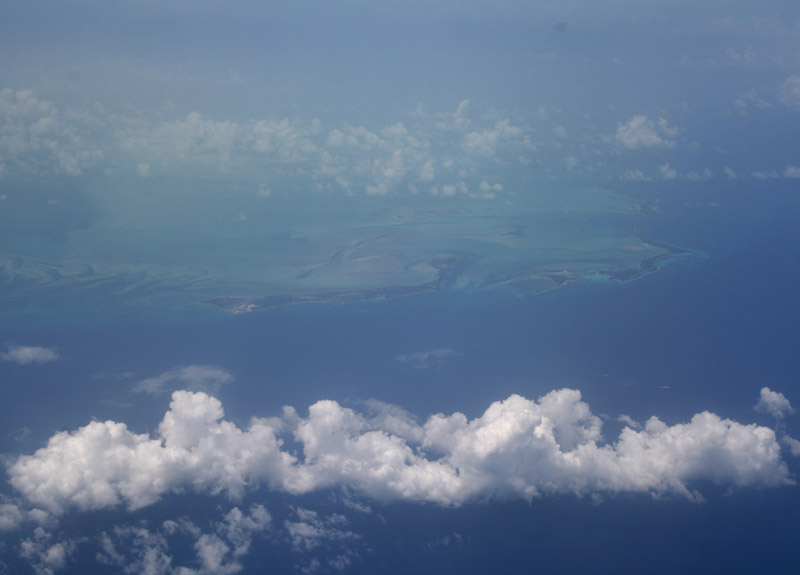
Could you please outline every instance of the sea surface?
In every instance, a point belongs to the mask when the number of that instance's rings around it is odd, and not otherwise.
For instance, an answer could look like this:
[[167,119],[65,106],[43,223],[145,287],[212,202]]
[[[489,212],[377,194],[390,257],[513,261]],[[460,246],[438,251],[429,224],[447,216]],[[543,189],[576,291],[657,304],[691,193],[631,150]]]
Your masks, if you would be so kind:
[[[655,211],[635,218],[633,234],[686,251],[683,255],[661,259],[657,270],[626,282],[592,278],[527,296],[496,290],[434,291],[388,300],[297,304],[235,315],[205,303],[147,320],[132,314],[109,321],[80,319],[85,308],[6,314],[0,330],[0,342],[56,347],[63,360],[32,369],[0,362],[5,397],[0,408],[0,451],[8,456],[32,452],[57,430],[75,429],[93,419],[125,421],[134,432],[153,432],[167,407],[169,396],[134,393],[134,383],[183,365],[214,365],[230,371],[236,379],[218,391],[228,419],[245,426],[250,417],[279,415],[282,405],[294,405],[302,415],[310,403],[327,398],[355,408],[372,398],[402,406],[421,419],[438,412],[479,416],[490,403],[517,393],[533,399],[562,386],[579,389],[594,413],[604,418],[604,437],[612,443],[623,425],[616,418],[623,414],[642,422],[654,415],[671,424],[685,421],[704,409],[744,423],[774,426],[770,418],[751,409],[765,385],[800,405],[800,234],[797,227],[800,193],[785,182],[693,184],[680,191],[652,189],[641,199],[657,200]],[[605,572],[626,573],[790,573],[800,562],[797,542],[800,501],[795,487],[727,493],[712,485],[699,487],[708,500],[703,504],[655,500],[646,495],[611,496],[593,501],[565,496],[525,502],[476,502],[454,510],[427,505],[371,504],[386,522],[356,515],[352,528],[366,531],[362,557],[348,572],[543,573]],[[270,509],[310,502],[337,510],[342,506],[328,494],[315,494],[290,503],[285,496],[257,492],[248,498],[263,498]],[[248,562],[264,561],[278,571],[292,563],[288,552],[256,551]],[[800,426],[790,417],[783,430],[800,437]],[[784,456],[795,473],[799,467],[786,450]],[[110,515],[72,521],[111,521]],[[79,572],[91,572],[88,558]],[[187,496],[175,496],[179,508]],[[73,321],[53,321],[60,314]]]

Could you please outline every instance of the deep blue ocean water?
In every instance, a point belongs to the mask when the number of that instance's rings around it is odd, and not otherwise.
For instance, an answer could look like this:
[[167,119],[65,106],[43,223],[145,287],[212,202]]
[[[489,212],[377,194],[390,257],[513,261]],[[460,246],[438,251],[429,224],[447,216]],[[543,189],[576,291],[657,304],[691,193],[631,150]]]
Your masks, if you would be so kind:
[[[189,321],[126,322],[79,327],[15,322],[0,327],[0,341],[58,347],[64,360],[32,369],[0,363],[5,391],[0,452],[31,453],[58,429],[74,429],[93,418],[126,421],[135,432],[152,432],[169,404],[167,395],[148,397],[130,392],[133,383],[185,364],[216,365],[232,372],[236,380],[218,392],[229,418],[244,426],[250,417],[278,415],[282,405],[293,405],[303,414],[309,404],[327,397],[355,407],[368,398],[399,404],[423,420],[431,413],[461,411],[474,418],[492,402],[517,393],[533,399],[561,386],[580,389],[595,414],[603,416],[606,439],[613,441],[621,426],[615,418],[622,413],[642,421],[654,414],[670,424],[686,420],[699,411],[709,410],[744,423],[774,424],[769,417],[752,411],[760,389],[767,385],[800,405],[800,234],[797,230],[800,196],[790,185],[750,181],[660,193],[659,213],[637,218],[638,234],[697,253],[662,262],[662,270],[624,284],[602,283],[571,286],[524,299],[490,293],[434,293],[380,302],[301,305],[230,317],[213,310]],[[541,573],[794,573],[800,562],[798,547],[800,500],[795,487],[727,494],[712,486],[700,486],[708,501],[700,505],[678,500],[655,501],[647,496],[609,496],[599,503],[567,497],[520,502],[477,503],[450,510],[427,505],[370,504],[386,521],[352,516],[353,529],[364,528],[364,549],[350,572]],[[246,562],[276,573],[292,563],[292,554],[269,547],[250,556]],[[446,360],[418,370],[397,356],[436,349],[453,350]],[[261,493],[271,511],[302,504],[286,496]],[[306,497],[307,501],[342,511],[327,493]],[[800,428],[791,417],[785,430],[800,437]],[[798,465],[784,452],[793,472]]]

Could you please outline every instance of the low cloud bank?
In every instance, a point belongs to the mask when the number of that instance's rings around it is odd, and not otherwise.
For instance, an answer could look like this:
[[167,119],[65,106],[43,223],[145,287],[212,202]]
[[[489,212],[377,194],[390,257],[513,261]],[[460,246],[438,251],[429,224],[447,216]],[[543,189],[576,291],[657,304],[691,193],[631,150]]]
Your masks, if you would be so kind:
[[30,503],[57,515],[73,508],[81,510],[108,508],[123,505],[134,510],[154,503],[167,493],[187,489],[239,499],[248,488],[265,485],[274,490],[296,494],[341,486],[378,500],[424,501],[453,506],[472,500],[499,497],[531,498],[551,494],[573,493],[578,495],[621,492],[638,492],[700,498],[691,483],[703,480],[730,487],[769,487],[793,484],[773,429],[753,424],[744,424],[706,412],[696,414],[688,422],[670,426],[652,416],[640,430],[625,427],[614,442],[603,442],[600,422],[575,389],[554,390],[536,401],[517,395],[492,403],[482,415],[471,420],[461,413],[432,415],[422,424],[400,408],[373,401],[363,414],[327,399],[311,405],[305,418],[287,406],[278,418],[253,418],[246,430],[225,419],[221,401],[203,392],[176,391],[155,436],[132,433],[123,422],[95,421],[74,431],[56,433],[42,449],[14,460],[7,468],[12,486]]

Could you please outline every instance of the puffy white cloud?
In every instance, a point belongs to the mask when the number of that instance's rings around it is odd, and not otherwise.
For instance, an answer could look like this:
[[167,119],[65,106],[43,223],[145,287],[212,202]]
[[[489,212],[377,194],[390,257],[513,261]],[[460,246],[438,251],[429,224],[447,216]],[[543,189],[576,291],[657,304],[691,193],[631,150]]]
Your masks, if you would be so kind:
[[486,156],[493,156],[497,151],[499,144],[504,141],[520,138],[522,131],[519,127],[511,125],[510,120],[506,119],[497,122],[493,128],[470,132],[464,136],[462,143],[462,147],[464,151],[471,155]]
[[73,176],[81,175],[84,170],[94,167],[103,159],[103,152],[96,140],[96,126],[100,121],[89,114],[66,113],[50,101],[37,98],[33,92],[26,90],[14,91],[7,88],[0,91],[0,156],[9,160],[14,169],[22,171],[37,171],[61,173]]
[[760,397],[754,408],[758,412],[769,414],[778,419],[782,419],[787,415],[794,414],[795,410],[791,405],[789,401],[782,393],[773,391],[768,387],[763,387],[760,392]]
[[782,441],[789,449],[791,453],[794,457],[800,457],[800,441],[791,437],[791,436],[786,435],[782,437]]
[[13,530],[19,527],[24,520],[24,515],[21,509],[16,504],[8,503],[0,504],[0,532]]
[[333,177],[341,187],[349,191],[354,180],[364,181],[364,190],[371,195],[384,195],[398,188],[402,183],[415,180],[429,182],[435,179],[435,162],[428,150],[430,144],[418,133],[413,133],[401,123],[384,127],[377,134],[363,126],[348,126],[333,130],[327,135],[326,142],[327,147],[320,155],[320,162],[317,172],[318,177]]
[[[130,432],[122,422],[92,422],[76,431],[56,433],[37,453],[19,457],[9,465],[10,482],[28,502],[59,514],[70,508],[99,509],[124,504],[133,509],[154,503],[164,494],[181,489],[240,497],[248,487],[266,484],[270,489],[299,494],[323,488],[343,487],[376,499],[402,499],[454,505],[476,498],[534,496],[553,493],[588,494],[625,491],[682,494],[692,498],[691,483],[700,479],[737,487],[790,485],[792,481],[772,429],[746,425],[703,411],[686,423],[669,426],[653,416],[641,430],[625,428],[614,443],[602,442],[601,423],[576,390],[561,389],[543,396],[538,402],[516,395],[492,404],[483,415],[471,420],[461,413],[433,415],[422,425],[400,409],[392,411],[382,404],[369,406],[371,413],[359,413],[327,399],[311,405],[305,418],[287,406],[280,418],[253,419],[246,430],[224,420],[221,402],[201,392],[176,391],[155,437]],[[283,450],[283,438],[290,438],[302,446],[302,455]]]
[[415,444],[421,443],[424,439],[424,431],[419,425],[417,419],[401,407],[373,399],[364,402],[365,407],[366,427],[370,429],[381,430]]
[[643,115],[637,115],[624,124],[619,125],[614,139],[619,146],[631,149],[672,147],[675,145],[675,138],[679,132],[676,128],[670,127],[666,119],[661,118],[656,122]]
[[238,557],[246,554],[249,550],[253,534],[264,531],[271,526],[272,517],[263,505],[257,504],[251,507],[249,513],[244,513],[237,506],[230,510],[224,517],[224,521],[218,524],[216,532],[233,546],[233,555]]
[[0,358],[6,361],[10,361],[22,365],[28,365],[34,363],[47,363],[60,359],[58,352],[53,348],[40,347],[36,346],[10,346],[7,351],[0,355]]
[[133,509],[152,504],[165,493],[177,488],[190,486],[197,490],[213,493],[224,492],[234,498],[241,496],[246,484],[263,481],[277,489],[293,492],[308,490],[304,485],[301,469],[293,468],[294,456],[279,450],[280,444],[274,433],[281,426],[267,420],[254,420],[246,432],[221,419],[223,414],[220,401],[201,392],[178,391],[173,393],[171,406],[159,426],[157,438],[130,432],[123,423],[95,421],[71,433],[61,432],[51,437],[47,445],[32,456],[22,456],[10,468],[11,483],[30,501],[58,514],[67,508],[94,509],[112,507],[122,503]]
[[229,557],[231,550],[229,546],[221,538],[214,534],[202,534],[195,542],[194,547],[196,556],[200,564],[200,568],[181,567],[175,571],[177,575],[228,575],[242,571],[242,565],[236,561],[229,561]]
[[275,155],[285,162],[301,162],[317,152],[317,146],[312,142],[311,138],[316,128],[312,125],[310,129],[300,127],[285,118],[279,121],[268,121],[262,120],[246,128],[253,133],[247,136],[252,138],[255,149],[265,154]]
[[677,173],[667,162],[659,167],[659,174],[662,179],[667,180],[673,180],[677,178]]
[[[468,115],[469,100],[462,101],[444,123],[418,116],[410,127],[399,122],[378,128],[346,124],[323,130],[322,121],[291,118],[260,118],[245,120],[218,119],[204,116],[196,111],[174,118],[157,118],[110,110],[100,106],[90,112],[78,110],[61,110],[51,102],[39,99],[31,92],[4,90],[0,93],[0,178],[6,171],[53,171],[77,176],[104,160],[107,173],[129,173],[145,178],[184,173],[188,169],[208,175],[224,174],[236,170],[239,174],[262,173],[265,165],[286,167],[285,174],[307,178],[318,189],[340,188],[350,195],[360,189],[369,194],[380,195],[435,182],[439,170],[459,169],[459,177],[476,168],[475,162],[481,157],[489,160],[512,143],[531,146],[523,130],[506,119],[473,127]],[[257,186],[267,190],[274,182],[258,182]],[[454,151],[460,149],[470,157],[454,157]]]
[[619,416],[618,416],[617,420],[625,425],[634,429],[641,429],[641,424],[630,417],[630,416],[624,414]]
[[177,367],[152,378],[145,379],[135,384],[134,391],[155,394],[171,391],[177,386],[194,391],[201,391],[209,393],[216,393],[222,385],[232,382],[234,378],[230,372],[214,366],[191,365],[182,367]]
[[778,93],[778,99],[783,105],[792,110],[800,112],[800,75],[793,75],[788,78],[779,86]]

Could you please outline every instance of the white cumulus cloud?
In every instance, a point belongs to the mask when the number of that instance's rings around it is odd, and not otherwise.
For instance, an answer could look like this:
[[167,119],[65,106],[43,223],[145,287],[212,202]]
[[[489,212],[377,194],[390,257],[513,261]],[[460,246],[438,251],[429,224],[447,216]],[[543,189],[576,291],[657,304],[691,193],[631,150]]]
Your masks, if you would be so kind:
[[494,156],[501,142],[516,139],[521,137],[522,131],[519,127],[511,125],[510,120],[506,119],[497,122],[493,128],[470,132],[464,136],[462,143],[462,147],[464,151],[471,155],[486,156]]
[[773,391],[768,387],[763,387],[760,392],[760,397],[754,408],[758,412],[769,414],[777,419],[781,419],[788,415],[794,414],[795,410],[791,405],[789,401],[782,393]]
[[673,180],[677,178],[677,172],[675,169],[671,168],[669,164],[666,163],[659,167],[659,174],[663,180]]
[[61,173],[73,176],[81,175],[83,171],[95,166],[102,160],[104,155],[99,143],[95,141],[97,125],[102,122],[88,114],[71,114],[67,111],[59,109],[53,102],[39,98],[30,90],[13,90],[7,88],[0,90],[0,156],[10,160],[10,168],[23,172]]
[[8,503],[0,504],[0,532],[13,530],[19,527],[24,520],[24,515],[21,509],[16,504]]
[[[588,495],[606,492],[672,493],[696,499],[691,483],[706,480],[731,487],[761,487],[793,484],[773,429],[741,423],[702,411],[687,422],[670,426],[652,416],[639,431],[626,426],[614,442],[603,441],[600,418],[593,415],[578,390],[562,389],[551,392],[536,401],[517,395],[492,403],[482,415],[471,420],[461,413],[432,415],[421,425],[401,410],[373,404],[370,416],[325,399],[311,405],[305,418],[288,406],[279,418],[253,419],[245,430],[225,420],[221,402],[202,392],[176,391],[155,436],[132,433],[124,423],[95,421],[73,432],[59,432],[34,454],[20,456],[7,467],[11,484],[27,502],[58,515],[70,509],[102,509],[124,505],[132,509],[152,504],[165,494],[181,489],[240,498],[247,489],[264,485],[276,491],[298,494],[326,488],[342,488],[379,500],[428,501],[443,505],[457,505],[470,500],[497,497],[530,497],[561,493]],[[302,447],[298,453],[283,449],[286,439]]]
[[660,117],[658,121],[654,121],[643,115],[637,115],[624,124],[619,125],[614,139],[619,146],[631,149],[672,147],[676,144],[674,138],[678,135],[678,130],[670,126],[666,119]]

